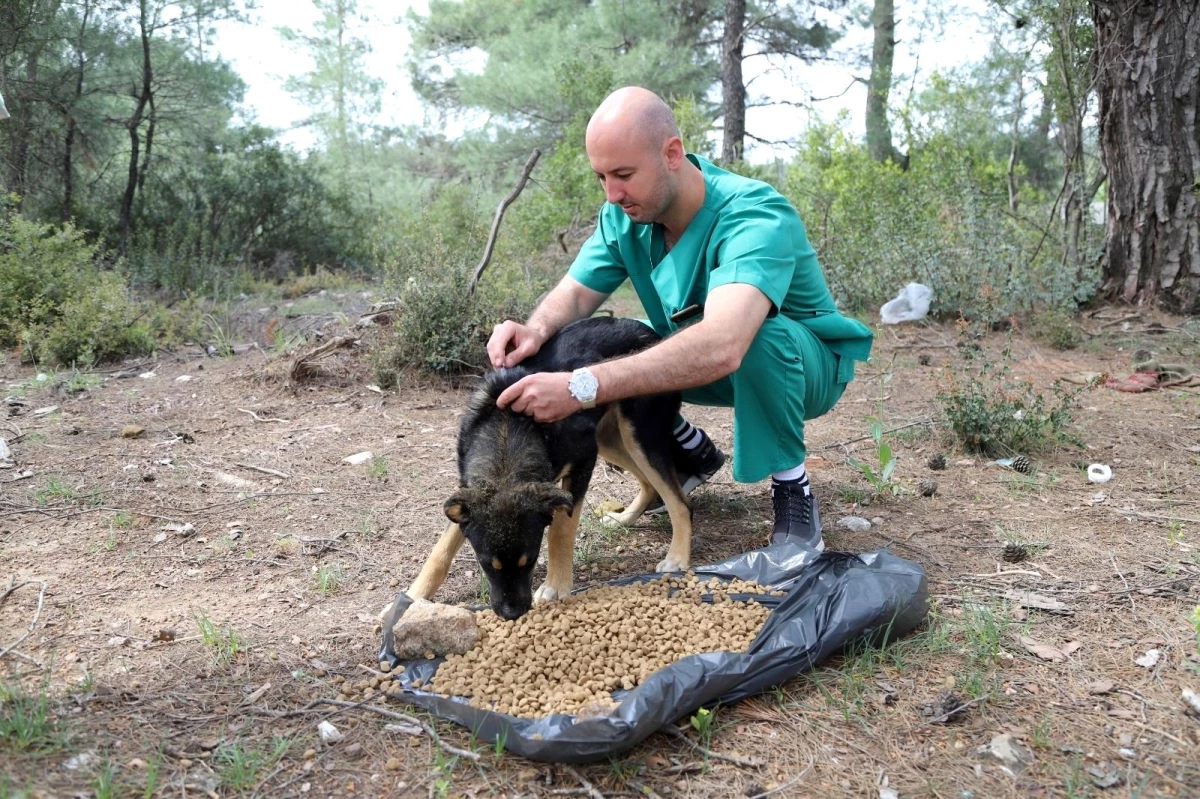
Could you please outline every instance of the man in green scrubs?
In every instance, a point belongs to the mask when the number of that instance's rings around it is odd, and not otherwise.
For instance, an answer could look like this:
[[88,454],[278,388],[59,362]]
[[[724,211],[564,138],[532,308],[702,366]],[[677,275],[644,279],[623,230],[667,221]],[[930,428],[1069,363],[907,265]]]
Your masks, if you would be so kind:
[[[687,402],[734,407],[732,476],[741,483],[773,477],[774,541],[794,541],[823,550],[821,526],[805,468],[804,423],[831,410],[854,375],[854,364],[869,357],[873,333],[863,324],[839,314],[798,214],[787,200],[767,184],[733,174],[685,151],[671,109],[654,93],[631,86],[609,95],[592,117],[585,136],[588,158],[607,195],[596,227],[567,274],[524,324],[509,321],[496,326],[487,347],[495,368],[517,365],[568,322],[590,316],[627,277],[639,296],[653,328],[666,339],[641,353],[569,373],[537,373],[520,380],[500,396],[497,403],[545,422],[555,421],[592,404],[678,389]],[[725,459],[704,433],[681,419],[676,429],[681,477],[687,490],[709,478]]]

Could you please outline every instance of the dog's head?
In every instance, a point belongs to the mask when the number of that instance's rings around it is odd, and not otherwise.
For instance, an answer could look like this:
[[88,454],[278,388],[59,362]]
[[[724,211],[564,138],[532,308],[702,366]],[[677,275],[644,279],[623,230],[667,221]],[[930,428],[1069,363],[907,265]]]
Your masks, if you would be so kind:
[[510,620],[518,618],[532,606],[533,572],[540,550],[545,529],[551,522],[555,513],[572,513],[574,505],[570,494],[552,483],[525,483],[493,490],[485,488],[461,488],[445,502],[444,509],[448,518],[459,525],[473,548],[481,568],[488,579],[492,609],[501,617]]

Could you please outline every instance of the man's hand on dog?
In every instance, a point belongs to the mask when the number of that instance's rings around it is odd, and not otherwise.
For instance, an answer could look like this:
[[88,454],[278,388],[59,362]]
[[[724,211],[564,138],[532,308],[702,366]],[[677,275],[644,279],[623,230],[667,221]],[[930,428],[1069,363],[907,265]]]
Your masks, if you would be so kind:
[[497,399],[497,405],[501,408],[508,408],[514,412],[532,416],[538,423],[546,423],[558,421],[582,409],[582,403],[570,394],[568,386],[571,375],[565,372],[542,372],[528,375],[505,390]]
[[495,326],[487,345],[487,352],[493,368],[513,367],[537,352],[544,342],[544,338],[531,327],[509,320]]

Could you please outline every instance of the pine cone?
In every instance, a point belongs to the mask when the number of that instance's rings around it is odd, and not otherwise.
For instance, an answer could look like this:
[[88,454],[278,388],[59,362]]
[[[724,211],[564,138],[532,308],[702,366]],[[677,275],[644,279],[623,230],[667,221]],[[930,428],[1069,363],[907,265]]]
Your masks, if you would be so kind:
[[1030,474],[1032,471],[1032,464],[1030,460],[1027,456],[1022,455],[1015,457],[1011,464],[1011,468],[1021,474]]
[[1021,544],[1010,541],[1005,544],[1002,555],[1004,561],[1010,563],[1018,563],[1022,562],[1028,558],[1030,554],[1028,548]]
[[939,453],[934,455],[929,459],[927,464],[929,469],[936,471],[944,470],[948,464],[945,455]]
[[926,478],[920,480],[918,485],[921,495],[925,497],[931,497],[935,495],[938,489],[938,484],[936,480]]

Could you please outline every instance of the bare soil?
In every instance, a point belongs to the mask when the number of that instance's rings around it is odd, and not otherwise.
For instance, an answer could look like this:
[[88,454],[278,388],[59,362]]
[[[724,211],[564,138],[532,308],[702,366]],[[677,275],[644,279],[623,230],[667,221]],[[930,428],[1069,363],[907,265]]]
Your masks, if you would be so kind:
[[[898,644],[833,660],[764,696],[717,710],[710,756],[684,718],[681,737],[661,733],[609,763],[572,768],[529,762],[470,740],[467,732],[393,702],[385,708],[429,721],[440,738],[389,731],[378,713],[308,703],[334,695],[333,676],[357,677],[376,659],[376,616],[399,585],[408,585],[444,524],[440,504],[455,487],[454,434],[467,389],[413,376],[394,392],[375,392],[363,354],[344,354],[343,379],[288,389],[277,378],[286,362],[257,350],[222,360],[193,349],[85,377],[45,379],[11,357],[0,365],[0,392],[21,400],[0,423],[17,464],[0,475],[0,652],[30,632],[0,663],[5,693],[46,698],[46,719],[27,746],[12,732],[18,699],[0,706],[0,796],[144,795],[285,796],[939,796],[1200,796],[1200,720],[1185,712],[1184,689],[1200,692],[1197,631],[1187,619],[1200,600],[1200,395],[1180,389],[1131,394],[1100,388],[1083,395],[1076,418],[1086,446],[1033,455],[1028,477],[956,449],[945,430],[935,392],[946,370],[963,367],[953,327],[883,328],[874,356],[831,415],[809,424],[810,471],[832,549],[860,552],[887,547],[927,568],[933,597],[928,624]],[[1162,317],[1163,331],[1110,311],[1080,323],[1091,335],[1077,351],[1053,351],[1018,333],[1012,341],[1016,374],[1045,387],[1057,377],[1086,372],[1129,373],[1131,351],[1145,345],[1172,362],[1198,357],[1196,324]],[[772,519],[767,486],[734,484],[726,469],[694,497],[697,564],[765,544]],[[668,543],[668,530],[654,521],[616,535],[588,516],[577,562],[578,581],[652,570]],[[893,478],[907,491],[876,495],[846,457],[873,458],[867,417],[880,415],[900,461]],[[461,553],[439,600],[478,603],[481,581],[469,551]],[[624,475],[601,468],[588,501],[632,499],[634,487]],[[695,407],[687,414],[725,448],[731,443],[731,413]],[[985,752],[1001,734],[1017,744],[1023,761],[1008,765]],[[1111,483],[1091,485],[1083,467],[1097,461],[1113,467]],[[345,740],[324,746],[316,730],[322,719],[337,725]],[[866,533],[836,526],[848,514],[878,520]],[[1058,602],[1056,611],[1021,606],[1021,591]],[[1028,547],[1023,563],[1001,559],[1009,541]],[[939,452],[950,460],[946,471],[930,472],[926,460]],[[1006,338],[995,333],[981,343],[996,358]],[[923,477],[940,483],[933,498],[915,491]],[[365,450],[373,457],[356,467],[341,459]],[[205,618],[216,626],[215,640],[200,636]],[[1154,665],[1137,665],[1150,649],[1160,653]],[[736,765],[721,755],[762,763]]]

